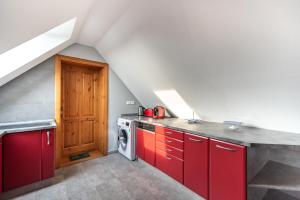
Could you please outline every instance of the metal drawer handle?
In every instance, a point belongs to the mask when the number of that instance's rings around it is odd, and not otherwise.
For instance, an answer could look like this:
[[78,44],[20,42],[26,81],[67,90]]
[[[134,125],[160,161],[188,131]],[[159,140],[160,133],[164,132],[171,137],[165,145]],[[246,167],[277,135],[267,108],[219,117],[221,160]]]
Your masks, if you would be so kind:
[[166,149],[168,148],[164,149],[169,152],[173,152],[172,151],[171,149]]
[[50,131],[48,131],[46,132],[47,136],[47,145],[50,145]]
[[171,160],[173,159],[167,156],[165,158],[169,160]]
[[172,141],[170,140],[164,140],[168,143],[172,143]]
[[191,141],[198,142],[202,143],[200,142],[203,142],[203,140],[199,140],[191,138],[187,138]]
[[232,152],[236,152],[236,149],[229,148],[218,145],[215,146],[220,149],[221,149]]
[[165,134],[170,135],[173,133],[171,132],[165,132]]

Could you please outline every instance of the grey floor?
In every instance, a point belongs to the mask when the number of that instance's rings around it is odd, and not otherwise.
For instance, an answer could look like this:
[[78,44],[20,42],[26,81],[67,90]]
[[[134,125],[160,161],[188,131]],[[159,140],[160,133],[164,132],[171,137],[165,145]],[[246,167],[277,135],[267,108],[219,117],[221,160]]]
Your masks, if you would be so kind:
[[40,190],[15,198],[19,200],[38,200],[42,199],[49,200],[61,199],[104,200],[203,200],[203,199],[158,170],[142,162],[133,162],[129,161],[119,154],[117,152],[106,157],[96,159],[60,169],[57,173],[64,176],[64,180],[56,184]]

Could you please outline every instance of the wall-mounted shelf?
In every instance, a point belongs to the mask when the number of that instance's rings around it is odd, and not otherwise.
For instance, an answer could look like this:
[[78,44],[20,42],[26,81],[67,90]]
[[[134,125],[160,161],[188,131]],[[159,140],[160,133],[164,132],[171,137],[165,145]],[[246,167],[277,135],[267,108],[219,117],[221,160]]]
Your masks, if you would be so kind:
[[299,200],[299,199],[289,195],[283,192],[276,190],[268,190],[268,191],[264,197],[263,200],[275,200],[273,199],[280,200]]
[[291,166],[281,163],[273,161],[268,161],[262,169],[254,178],[250,183],[249,186],[252,187],[262,188],[269,189],[285,190],[292,191],[300,191],[300,168],[295,167]]

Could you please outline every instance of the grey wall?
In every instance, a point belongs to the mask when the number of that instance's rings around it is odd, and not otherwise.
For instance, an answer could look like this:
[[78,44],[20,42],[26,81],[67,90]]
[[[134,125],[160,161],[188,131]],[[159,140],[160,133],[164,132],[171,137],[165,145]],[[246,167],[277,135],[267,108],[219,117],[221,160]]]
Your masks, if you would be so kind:
[[141,0],[132,2],[128,7],[112,25],[96,46],[99,51],[126,85],[145,106],[154,106],[159,100],[153,91],[174,89],[197,113],[202,118],[209,121],[238,120],[246,121],[265,128],[295,132],[300,132],[300,116],[299,112],[300,104],[300,93],[298,92],[300,83],[300,25],[300,1],[290,0],[247,0],[243,1],[231,0],[227,1],[217,0],[210,1],[204,0],[169,0],[153,1]]
[[[8,83],[1,87],[0,88],[0,122],[9,122],[47,119],[54,118],[54,56]],[[109,151],[116,150],[117,127],[116,122],[121,113],[133,113],[137,111],[137,108],[140,104],[128,89],[113,71],[110,68],[109,73]],[[93,48],[77,44],[74,44],[58,54],[77,57],[96,61],[105,62],[102,56]],[[126,100],[133,100],[137,103],[134,105],[126,105]]]

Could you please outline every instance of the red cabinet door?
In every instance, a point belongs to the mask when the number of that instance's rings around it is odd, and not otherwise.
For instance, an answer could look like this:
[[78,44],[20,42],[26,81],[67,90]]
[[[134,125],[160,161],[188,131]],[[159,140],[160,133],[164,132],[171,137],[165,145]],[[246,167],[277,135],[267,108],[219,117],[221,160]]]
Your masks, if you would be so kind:
[[144,160],[148,163],[153,166],[155,166],[155,132],[147,131],[148,130],[143,130],[144,146]]
[[40,131],[34,131],[28,132],[20,133],[5,135],[3,139],[3,143],[4,147],[3,149],[4,161],[4,189],[5,191],[22,186],[36,182],[41,180],[41,136]]
[[181,183],[183,183],[183,160],[177,158],[171,155],[165,151],[158,149],[156,149],[156,167],[168,175],[176,180]]
[[216,140],[211,140],[210,143],[210,189],[209,196],[210,200],[246,200],[246,148],[243,146],[233,144]]
[[184,136],[184,146],[185,144],[184,151],[184,185],[192,190],[206,199],[208,199],[208,157],[209,139],[204,137],[192,135],[186,133]]
[[54,135],[54,131],[53,129],[51,130],[43,130],[42,133],[42,179],[46,179],[54,176],[54,175],[55,165],[54,167],[55,161],[54,162],[55,156],[55,150]]
[[136,128],[136,153],[137,157],[143,160],[145,159],[145,155],[144,142],[144,137],[143,130],[139,128]]
[[0,194],[2,192],[3,184],[2,186],[3,180],[3,173],[1,172],[3,172],[2,168],[3,170],[2,165],[3,165],[2,158],[2,140],[0,143]]

